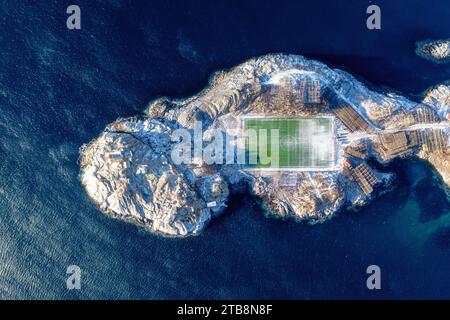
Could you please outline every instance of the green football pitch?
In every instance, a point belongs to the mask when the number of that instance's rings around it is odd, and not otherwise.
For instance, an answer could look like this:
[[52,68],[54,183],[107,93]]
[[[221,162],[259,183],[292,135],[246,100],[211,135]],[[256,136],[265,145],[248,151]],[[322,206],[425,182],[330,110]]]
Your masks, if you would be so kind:
[[246,154],[249,168],[286,168],[310,170],[319,169],[325,169],[333,167],[334,161],[333,118],[323,117],[321,118],[303,118],[299,119],[291,118],[248,118],[244,119],[244,124],[246,135]]

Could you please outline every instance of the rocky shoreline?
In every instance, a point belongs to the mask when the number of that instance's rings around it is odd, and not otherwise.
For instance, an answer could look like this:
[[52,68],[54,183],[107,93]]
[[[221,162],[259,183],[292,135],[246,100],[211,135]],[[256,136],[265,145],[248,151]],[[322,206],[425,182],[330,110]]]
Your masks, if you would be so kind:
[[450,39],[445,39],[443,40],[428,40],[420,41],[416,43],[416,54],[425,59],[432,61],[436,63],[446,63],[450,62]]
[[[367,159],[374,158],[381,162],[388,162],[397,157],[418,156],[430,162],[450,187],[450,161],[449,138],[450,84],[441,84],[427,91],[419,104],[395,93],[383,93],[372,91],[348,73],[296,55],[273,54],[249,60],[227,71],[216,73],[205,90],[185,100],[158,99],[150,105],[143,116],[117,120],[111,124],[94,140],[81,148],[80,162],[81,166],[80,179],[88,194],[102,211],[122,218],[132,218],[147,227],[149,231],[164,235],[180,237],[199,234],[212,219],[224,211],[230,192],[248,192],[260,199],[266,208],[275,215],[314,223],[326,221],[342,208],[362,206],[373,198],[374,190],[387,187],[393,178],[392,174],[379,172],[368,165]],[[322,171],[283,170],[252,170],[241,164],[210,164],[200,161],[180,164],[173,160],[173,133],[179,129],[195,130],[195,123],[200,122],[205,133],[217,128],[225,132],[242,132],[242,118],[253,115],[261,115],[275,117],[333,117],[335,125],[334,137],[335,141],[334,169]],[[315,90],[319,92],[319,97],[313,98],[300,94],[306,90],[309,94]]]

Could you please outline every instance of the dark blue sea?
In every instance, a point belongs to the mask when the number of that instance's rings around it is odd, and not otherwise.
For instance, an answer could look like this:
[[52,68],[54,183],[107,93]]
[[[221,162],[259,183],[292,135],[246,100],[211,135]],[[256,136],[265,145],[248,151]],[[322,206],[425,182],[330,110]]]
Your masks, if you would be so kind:
[[[393,189],[358,212],[344,211],[327,223],[315,226],[265,217],[255,200],[246,195],[232,198],[225,214],[213,222],[201,236],[184,239],[170,239],[152,235],[140,227],[113,219],[99,212],[87,197],[79,181],[78,151],[80,146],[94,138],[115,118],[140,114],[150,101],[160,96],[179,98],[194,94],[203,88],[214,71],[231,67],[252,57],[274,52],[300,54],[346,70],[375,86],[393,88],[414,99],[427,87],[450,79],[450,65],[435,64],[414,55],[415,41],[430,38],[437,39],[450,37],[450,6],[448,0],[420,1],[323,1],[196,1],[65,1],[1,0],[0,5],[0,299],[93,299],[209,299],[270,298],[305,299],[376,298],[450,298],[450,203],[440,179],[424,161],[400,160],[382,169],[398,173]],[[382,30],[369,31],[366,27],[366,8],[373,2],[381,6]],[[66,27],[66,7],[77,3],[81,9],[82,29],[69,31]],[[77,264],[82,270],[81,290],[66,290],[66,267]],[[381,290],[368,290],[366,286],[366,267],[373,264],[381,267]]]

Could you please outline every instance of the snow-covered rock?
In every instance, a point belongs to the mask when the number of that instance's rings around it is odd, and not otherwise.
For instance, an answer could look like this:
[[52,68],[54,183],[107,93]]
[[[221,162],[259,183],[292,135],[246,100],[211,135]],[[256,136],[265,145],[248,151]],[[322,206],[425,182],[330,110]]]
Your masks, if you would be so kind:
[[[225,72],[216,73],[205,90],[189,98],[177,100],[160,99],[153,102],[142,116],[118,120],[108,126],[100,136],[81,148],[81,181],[91,199],[105,212],[127,219],[131,218],[146,226],[150,231],[171,236],[184,236],[199,234],[210,221],[224,210],[230,193],[246,191],[259,198],[269,211],[280,216],[313,222],[321,222],[327,220],[346,204],[356,206],[366,203],[372,197],[363,193],[351,176],[340,164],[343,160],[345,147],[364,142],[369,146],[368,153],[380,159],[377,149],[379,133],[406,130],[417,124],[414,115],[419,108],[430,110],[437,115],[436,123],[421,125],[442,128],[448,140],[449,134],[447,116],[449,109],[449,86],[444,84],[428,90],[422,103],[417,103],[395,93],[381,93],[370,90],[347,72],[330,68],[319,62],[295,55],[272,54],[250,60]],[[195,137],[196,123],[202,122],[202,130],[221,129],[228,134],[239,131],[243,116],[258,114],[277,116],[305,116],[330,115],[332,104],[343,104],[351,106],[371,125],[371,132],[351,132],[335,117],[337,135],[345,137],[336,141],[336,166],[333,170],[312,172],[288,171],[253,171],[238,163],[209,164],[200,159],[192,163],[180,164],[174,161],[172,154],[174,145],[173,134],[179,129],[188,129]],[[306,77],[320,84],[324,103],[308,105],[293,103],[290,85]],[[450,181],[448,154],[426,152],[422,150],[419,155],[433,163],[448,185]],[[388,181],[387,176],[375,171],[382,181]]]

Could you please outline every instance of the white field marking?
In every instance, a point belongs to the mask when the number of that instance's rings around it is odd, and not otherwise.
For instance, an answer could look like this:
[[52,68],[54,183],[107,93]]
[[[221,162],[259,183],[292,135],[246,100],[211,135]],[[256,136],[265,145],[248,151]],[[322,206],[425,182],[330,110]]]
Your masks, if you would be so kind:
[[336,116],[328,114],[317,116],[303,117],[283,116],[271,115],[251,114],[247,114],[240,117],[240,130],[245,130],[245,120],[250,119],[265,119],[269,120],[286,119],[303,120],[326,119],[330,119],[332,125],[327,135],[329,136],[330,140],[333,144],[331,147],[332,159],[332,165],[328,167],[324,167],[320,168],[316,167],[295,167],[281,168],[283,167],[275,168],[245,168],[245,170],[249,172],[268,171],[273,171],[271,172],[280,171],[309,172],[317,172],[336,171],[340,170],[341,167],[337,158],[336,157],[337,150],[336,149],[337,142],[335,129],[336,130],[335,122]]

